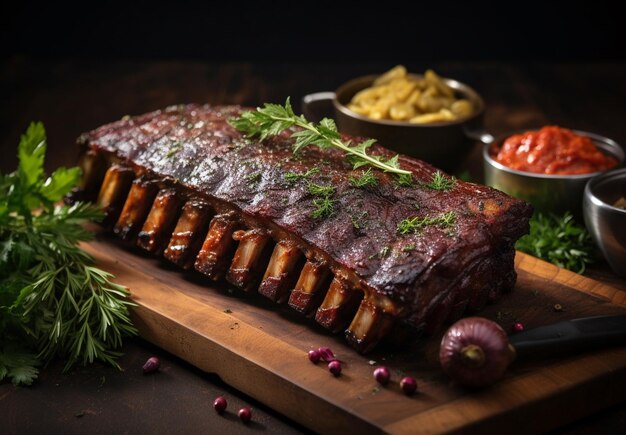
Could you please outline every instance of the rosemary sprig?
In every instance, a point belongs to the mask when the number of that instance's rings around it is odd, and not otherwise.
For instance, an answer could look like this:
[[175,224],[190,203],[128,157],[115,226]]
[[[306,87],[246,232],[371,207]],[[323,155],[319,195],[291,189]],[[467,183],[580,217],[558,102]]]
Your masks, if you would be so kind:
[[403,220],[398,224],[397,229],[398,233],[403,234],[407,234],[420,232],[425,227],[434,225],[443,228],[451,227],[456,221],[456,213],[451,211],[435,217],[426,216],[422,217],[417,216],[412,218],[408,218]]
[[312,218],[324,218],[331,217],[335,212],[334,206],[335,202],[332,198],[335,192],[335,188],[331,186],[324,186],[312,182],[308,182],[308,191],[314,196],[313,203],[315,209],[312,214]]
[[287,172],[284,176],[285,180],[289,182],[293,182],[297,181],[301,179],[307,179],[313,175],[318,174],[320,170],[317,166],[308,170],[304,173],[298,173],[291,171]]
[[447,177],[442,173],[440,171],[436,171],[433,175],[432,180],[428,183],[423,183],[422,185],[430,189],[442,191],[447,191],[452,189],[456,184],[456,179],[453,177]]
[[308,189],[310,194],[317,196],[332,196],[335,192],[335,188],[332,186],[328,186],[320,185],[309,181],[308,185]]
[[389,159],[378,156],[367,154],[367,149],[375,143],[376,139],[370,139],[355,145],[342,141],[333,120],[326,118],[322,119],[317,125],[294,113],[288,97],[284,106],[266,103],[263,108],[258,108],[254,111],[243,112],[239,118],[234,118],[229,121],[232,126],[249,137],[258,137],[262,140],[275,136],[294,126],[302,128],[290,135],[296,139],[293,146],[293,152],[297,154],[303,148],[310,145],[315,145],[321,148],[337,148],[343,151],[348,157],[354,169],[367,165],[375,167],[387,172],[398,174],[410,174],[410,172],[400,168],[397,155]]
[[354,229],[359,230],[365,227],[366,223],[366,219],[367,219],[369,215],[368,211],[364,211],[359,215],[350,215],[350,218]]
[[395,181],[395,182],[397,186],[406,187],[410,187],[413,185],[413,181],[412,174],[400,174],[396,176]]
[[359,177],[349,176],[349,182],[351,186],[359,188],[368,187],[373,187],[378,184],[378,180],[376,176],[372,172],[371,168],[368,168],[367,171],[362,172],[362,173]]
[[80,203],[70,206],[57,204],[76,184],[80,175],[79,168],[59,168],[48,177],[43,169],[46,149],[46,135],[42,124],[33,122],[18,144],[18,170],[9,174],[0,174],[0,381],[7,376],[16,384],[31,384],[37,375],[37,366],[57,356],[64,358],[67,362],[66,369],[79,362],[84,364],[98,359],[118,367],[116,361],[123,336],[137,334],[129,317],[128,307],[133,304],[128,300],[128,291],[123,287],[110,281],[112,276],[94,266],[92,257],[78,247],[80,242],[91,239],[92,235],[82,225],[86,220],[101,219],[101,213],[92,206]]

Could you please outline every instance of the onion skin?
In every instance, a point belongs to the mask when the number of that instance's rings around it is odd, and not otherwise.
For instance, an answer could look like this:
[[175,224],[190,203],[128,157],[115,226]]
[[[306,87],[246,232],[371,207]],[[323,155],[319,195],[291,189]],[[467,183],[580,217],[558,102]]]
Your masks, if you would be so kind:
[[440,362],[445,373],[455,381],[464,386],[472,388],[481,388],[493,384],[503,376],[505,371],[515,358],[515,350],[510,344],[506,333],[497,323],[481,317],[471,317],[459,320],[449,328],[442,340],[440,348]]

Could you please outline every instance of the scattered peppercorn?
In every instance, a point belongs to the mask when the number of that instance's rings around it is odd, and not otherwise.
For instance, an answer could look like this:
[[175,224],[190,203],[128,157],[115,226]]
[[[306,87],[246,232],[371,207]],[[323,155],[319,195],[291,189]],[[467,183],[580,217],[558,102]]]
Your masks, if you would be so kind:
[[374,370],[373,374],[376,381],[382,385],[386,385],[389,382],[390,378],[390,372],[388,368],[383,366],[384,367],[379,367]]
[[225,398],[223,396],[219,396],[214,400],[213,405],[214,408],[217,413],[221,415],[226,409],[227,407],[227,402]]
[[331,373],[336,377],[337,377],[341,374],[342,368],[341,363],[337,360],[333,360],[328,363],[328,368]]
[[251,421],[252,413],[251,409],[248,407],[244,407],[239,410],[238,415],[242,422],[246,424],[247,424]]
[[517,333],[523,331],[525,328],[523,323],[519,322],[515,322],[512,326],[512,332]]
[[407,376],[402,379],[400,383],[400,386],[406,395],[413,395],[417,389],[417,383],[415,379]]
[[159,370],[160,366],[160,360],[157,356],[152,356],[146,361],[142,367],[144,375],[145,374],[150,374],[155,372]]
[[308,353],[308,357],[311,362],[315,364],[316,364],[320,361],[321,357],[319,350],[310,350]]

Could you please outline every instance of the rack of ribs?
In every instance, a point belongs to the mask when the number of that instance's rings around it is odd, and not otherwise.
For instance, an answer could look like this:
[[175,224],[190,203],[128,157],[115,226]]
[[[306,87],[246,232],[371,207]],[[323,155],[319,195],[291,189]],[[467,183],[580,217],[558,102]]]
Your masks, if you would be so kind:
[[[101,223],[121,238],[189,270],[193,269],[213,280],[225,280],[245,292],[255,292],[280,304],[286,304],[334,332],[345,331],[346,338],[359,352],[367,352],[392,331],[432,332],[470,310],[474,312],[513,288],[516,278],[514,267],[514,242],[528,231],[528,220],[532,212],[531,205],[488,187],[456,180],[450,190],[438,190],[429,185],[438,170],[424,162],[403,155],[398,159],[402,168],[412,172],[413,183],[398,183],[396,175],[373,169],[377,184],[355,188],[352,181],[363,174],[363,167],[355,170],[340,151],[311,146],[294,155],[289,131],[264,141],[246,139],[227,122],[245,110],[237,106],[180,105],[105,125],[80,137],[83,178],[76,196],[98,203],[106,215]],[[411,231],[399,231],[400,222],[409,218],[422,223]],[[367,152],[389,158],[395,154],[379,145],[372,146]],[[311,185],[327,188],[324,198],[317,196]],[[437,218],[452,215],[445,226]]]

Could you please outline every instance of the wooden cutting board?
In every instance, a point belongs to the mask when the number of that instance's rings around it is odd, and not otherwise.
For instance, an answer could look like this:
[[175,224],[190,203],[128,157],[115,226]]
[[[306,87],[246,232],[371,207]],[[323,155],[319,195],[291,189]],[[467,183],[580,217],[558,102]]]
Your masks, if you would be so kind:
[[[205,371],[218,374],[224,381],[305,426],[319,432],[345,432],[438,433],[442,432],[525,433],[546,430],[574,420],[624,399],[626,388],[626,346],[556,359],[515,362],[503,381],[483,391],[473,392],[454,385],[441,372],[437,359],[440,334],[408,348],[385,346],[365,356],[355,353],[340,336],[332,336],[309,319],[305,319],[285,306],[279,306],[258,295],[244,295],[225,286],[220,286],[196,273],[183,273],[164,260],[149,257],[106,236],[85,246],[101,267],[117,276],[116,281],[129,287],[137,305],[133,310],[133,319],[142,337]],[[479,314],[499,322],[507,331],[514,321],[521,321],[529,328],[570,318],[604,314],[626,314],[626,293],[521,253],[515,258],[519,281],[514,292]],[[323,364],[314,365],[307,358],[307,350],[328,345],[344,363],[342,376],[334,378]],[[392,370],[392,382],[386,387],[379,387],[372,377],[373,368],[383,363]],[[419,393],[411,397],[403,395],[397,383],[405,373],[417,379]],[[554,310],[555,304],[561,304],[562,311]]]

